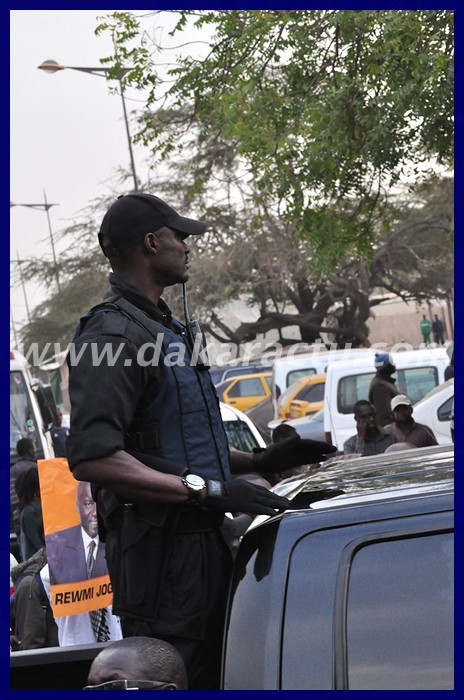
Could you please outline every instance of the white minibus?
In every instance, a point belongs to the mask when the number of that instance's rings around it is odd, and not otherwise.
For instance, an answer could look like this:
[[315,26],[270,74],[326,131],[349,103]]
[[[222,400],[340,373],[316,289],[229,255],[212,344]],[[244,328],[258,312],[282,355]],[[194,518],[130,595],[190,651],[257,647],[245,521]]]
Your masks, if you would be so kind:
[[[328,365],[325,388],[324,411],[324,428],[326,440],[337,446],[339,450],[343,450],[343,443],[357,431],[354,419],[354,404],[359,400],[368,398],[370,383],[375,374],[375,349],[370,349],[357,359],[341,360]],[[400,350],[390,353],[397,369],[393,377],[400,392],[407,395],[414,405],[436,386],[444,381],[444,371],[449,362],[445,347],[411,350]]]

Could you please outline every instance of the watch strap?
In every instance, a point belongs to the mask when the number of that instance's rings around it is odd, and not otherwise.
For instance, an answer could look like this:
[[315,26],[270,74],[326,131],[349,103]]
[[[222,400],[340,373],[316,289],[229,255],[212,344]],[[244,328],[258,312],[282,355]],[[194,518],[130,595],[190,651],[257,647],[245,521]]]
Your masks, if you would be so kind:
[[189,483],[185,477],[181,477],[181,480],[188,490],[188,497],[186,503],[191,504],[199,505],[200,501],[200,495],[203,489],[194,489]]
[[224,495],[223,483],[221,481],[208,479],[206,482],[207,497],[223,497]]

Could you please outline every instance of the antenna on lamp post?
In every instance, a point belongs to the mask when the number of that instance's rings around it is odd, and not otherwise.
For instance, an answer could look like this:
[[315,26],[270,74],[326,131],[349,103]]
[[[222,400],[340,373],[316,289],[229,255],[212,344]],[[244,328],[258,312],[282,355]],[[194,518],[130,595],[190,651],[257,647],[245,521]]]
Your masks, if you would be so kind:
[[46,196],[45,190],[43,191],[44,197],[44,203],[17,203],[10,200],[10,207],[19,206],[39,210],[45,211],[47,215],[47,219],[52,252],[54,267],[55,277],[57,284],[58,291],[61,292],[61,289],[59,277],[59,272],[54,243],[54,238],[50,220],[49,210],[52,206],[56,206],[56,203],[48,203]]

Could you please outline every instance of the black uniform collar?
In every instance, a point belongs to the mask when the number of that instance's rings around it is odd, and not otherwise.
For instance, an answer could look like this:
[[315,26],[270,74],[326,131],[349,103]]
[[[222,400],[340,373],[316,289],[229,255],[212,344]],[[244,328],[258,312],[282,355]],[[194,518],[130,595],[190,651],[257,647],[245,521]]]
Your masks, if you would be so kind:
[[142,292],[132,285],[126,282],[113,272],[109,273],[109,282],[111,286],[111,290],[104,296],[104,301],[111,301],[117,298],[123,297],[145,312],[157,321],[161,321],[170,325],[172,318],[172,314],[168,306],[161,298],[156,306]]

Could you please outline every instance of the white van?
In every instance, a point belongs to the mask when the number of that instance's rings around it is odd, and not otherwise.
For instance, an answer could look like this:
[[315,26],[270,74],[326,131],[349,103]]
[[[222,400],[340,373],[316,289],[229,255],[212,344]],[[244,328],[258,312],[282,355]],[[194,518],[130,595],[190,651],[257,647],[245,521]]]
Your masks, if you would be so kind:
[[[368,399],[369,385],[375,374],[375,349],[371,349],[361,358],[339,361],[330,364],[327,370],[324,405],[324,428],[327,441],[337,446],[339,450],[343,450],[343,443],[357,431],[354,419],[354,405],[359,399]],[[407,350],[390,353],[397,369],[394,377],[400,393],[406,394],[414,405],[436,386],[444,381],[444,371],[449,362],[445,347],[414,350]]]
[[278,418],[277,403],[280,396],[292,383],[305,376],[322,373],[326,372],[328,365],[334,361],[358,357],[370,357],[371,351],[367,349],[337,349],[327,350],[325,345],[321,344],[315,344],[310,352],[292,354],[285,357],[274,360],[273,366],[272,387],[274,410],[274,421]]
[[438,444],[449,444],[453,442],[451,432],[451,423],[454,395],[454,377],[431,390],[426,396],[413,406],[413,418],[418,422],[427,425],[433,432],[437,440]]

